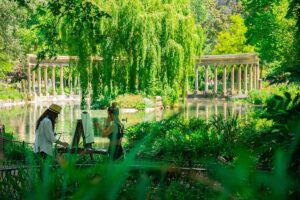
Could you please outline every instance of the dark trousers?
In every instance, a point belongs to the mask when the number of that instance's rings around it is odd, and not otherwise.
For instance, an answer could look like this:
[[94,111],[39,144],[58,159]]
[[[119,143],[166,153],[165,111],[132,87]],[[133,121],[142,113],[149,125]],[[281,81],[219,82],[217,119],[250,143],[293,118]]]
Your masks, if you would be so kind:
[[123,155],[123,150],[122,146],[118,144],[119,145],[110,145],[108,150],[110,159],[112,160],[116,160],[120,159]]

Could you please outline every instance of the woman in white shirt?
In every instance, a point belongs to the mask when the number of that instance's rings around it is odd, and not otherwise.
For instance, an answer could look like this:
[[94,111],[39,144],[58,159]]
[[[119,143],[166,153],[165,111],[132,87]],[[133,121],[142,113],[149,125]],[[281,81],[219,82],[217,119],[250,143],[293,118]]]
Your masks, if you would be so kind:
[[59,141],[59,140],[55,138],[55,132],[54,134],[56,120],[61,111],[61,107],[55,104],[52,104],[40,117],[37,121],[35,135],[34,152],[39,155],[44,159],[49,156],[52,158],[53,154],[52,144],[55,143],[59,144],[63,146],[68,147],[68,143]]

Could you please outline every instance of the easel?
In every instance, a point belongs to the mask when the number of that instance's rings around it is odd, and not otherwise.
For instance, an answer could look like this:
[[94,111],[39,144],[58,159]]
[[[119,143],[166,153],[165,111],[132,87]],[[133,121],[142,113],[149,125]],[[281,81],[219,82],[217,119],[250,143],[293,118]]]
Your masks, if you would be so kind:
[[[65,147],[59,148],[57,150],[60,155],[61,155],[65,153],[78,154],[89,154],[92,161],[93,159],[93,154],[98,154],[107,155],[108,153],[106,149],[93,149],[92,147],[92,143],[86,143],[84,131],[82,121],[81,119],[78,119],[76,125],[76,127],[72,142],[71,147],[72,148],[63,148]],[[79,143],[81,138],[82,138],[84,147],[79,147]]]

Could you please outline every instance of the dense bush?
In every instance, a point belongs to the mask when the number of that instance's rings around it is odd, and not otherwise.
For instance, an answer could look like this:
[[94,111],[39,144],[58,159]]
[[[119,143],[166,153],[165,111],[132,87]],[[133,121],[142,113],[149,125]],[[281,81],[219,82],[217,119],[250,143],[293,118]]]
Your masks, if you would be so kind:
[[146,108],[146,104],[142,95],[128,94],[124,94],[126,95],[119,95],[116,99],[115,101],[117,102],[120,108],[135,108],[139,110],[144,110]]
[[3,89],[3,86],[0,90],[0,100],[23,100],[24,98],[24,94],[20,93],[19,91],[14,88],[10,87],[4,87]]

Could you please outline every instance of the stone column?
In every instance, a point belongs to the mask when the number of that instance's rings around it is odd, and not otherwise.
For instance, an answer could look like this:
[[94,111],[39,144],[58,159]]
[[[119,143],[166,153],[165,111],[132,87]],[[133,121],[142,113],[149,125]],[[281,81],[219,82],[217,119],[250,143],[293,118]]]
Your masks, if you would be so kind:
[[217,64],[214,69],[214,93],[216,96],[217,92],[217,88],[218,90],[217,86],[218,82],[217,84],[218,81],[217,76]]
[[195,69],[195,92],[194,90],[195,97],[198,93],[199,88],[198,83],[198,67],[196,64]]
[[33,93],[34,97],[36,94],[35,87],[36,83],[35,78],[36,80],[36,73],[34,70],[32,73],[32,83]]
[[29,63],[27,70],[27,76],[28,88],[28,92],[31,96],[32,93],[31,92],[31,66]]
[[55,96],[56,95],[55,80],[55,65],[52,65],[52,95]]
[[249,76],[250,80],[249,79],[250,82],[250,86],[249,90],[252,91],[253,87],[253,66],[251,63],[250,68],[250,72]]
[[234,95],[235,91],[234,90],[234,65],[232,65],[231,68],[231,95]]
[[60,90],[61,90],[60,94],[63,95],[64,95],[64,90],[63,75],[63,67],[61,64],[60,69]]
[[41,80],[41,66],[39,66],[38,69],[38,95],[41,96],[42,96],[42,90],[41,85],[42,87]]
[[226,96],[227,94],[226,76],[227,75],[226,72],[226,65],[224,65],[223,68],[223,95]]
[[44,76],[45,90],[45,95],[48,96],[49,96],[48,89],[48,66],[45,66],[44,69]]
[[244,65],[244,94],[247,95],[248,94],[248,90],[247,83],[248,85],[247,75],[247,71],[248,65]]
[[206,65],[205,68],[205,89],[204,94],[207,95],[208,93],[208,65]]
[[238,95],[242,95],[241,84],[241,65],[238,65]]
[[254,89],[257,89],[257,84],[256,86],[257,82],[257,65],[254,65],[254,75],[253,73],[254,78],[253,83],[254,81],[254,86],[253,84]]

